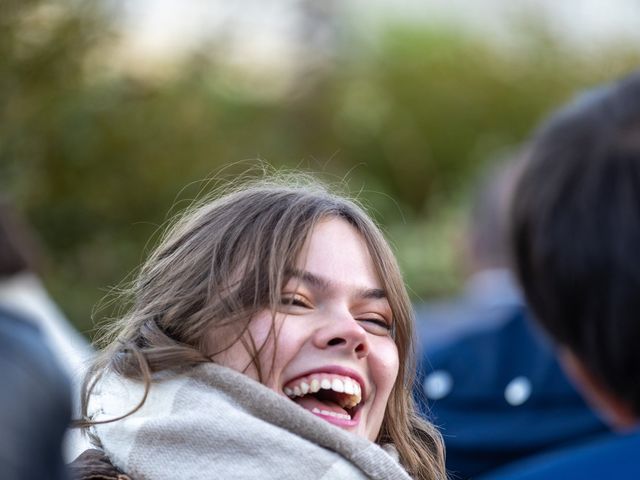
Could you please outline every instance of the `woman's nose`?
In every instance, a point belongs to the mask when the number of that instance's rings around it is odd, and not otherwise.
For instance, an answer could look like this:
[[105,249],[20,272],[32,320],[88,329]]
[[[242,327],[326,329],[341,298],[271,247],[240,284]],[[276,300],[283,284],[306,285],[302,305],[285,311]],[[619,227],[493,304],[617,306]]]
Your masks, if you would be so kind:
[[349,314],[343,314],[334,316],[319,329],[316,336],[316,342],[318,347],[322,349],[332,349],[345,351],[349,353],[355,353],[358,358],[362,358],[367,356],[369,352],[369,343],[367,333],[359,323]]

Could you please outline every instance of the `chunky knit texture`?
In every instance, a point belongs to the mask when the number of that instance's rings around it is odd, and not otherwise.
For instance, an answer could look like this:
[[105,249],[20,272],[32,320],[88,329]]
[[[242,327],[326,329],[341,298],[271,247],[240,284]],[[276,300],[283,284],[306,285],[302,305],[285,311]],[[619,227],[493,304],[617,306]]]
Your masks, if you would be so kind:
[[[102,443],[102,447],[114,465],[135,479],[178,479],[211,477],[219,478],[275,480],[324,479],[348,480],[361,479],[408,480],[409,476],[394,458],[374,443],[333,426],[243,374],[215,364],[195,366],[189,373],[170,375],[154,380],[147,400],[141,409],[122,420],[92,427],[92,431]],[[143,384],[111,374],[101,380],[89,405],[89,413],[93,420],[104,420],[117,417],[133,409],[143,396]]]

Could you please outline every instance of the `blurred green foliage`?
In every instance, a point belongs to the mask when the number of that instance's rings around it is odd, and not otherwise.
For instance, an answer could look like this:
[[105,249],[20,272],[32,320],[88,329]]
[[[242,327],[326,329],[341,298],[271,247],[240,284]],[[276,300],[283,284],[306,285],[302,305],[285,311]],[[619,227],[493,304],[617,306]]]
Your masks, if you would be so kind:
[[297,80],[299,85],[284,96],[260,95],[260,85],[235,82],[237,74],[221,60],[214,45],[183,60],[173,74],[159,80],[105,67],[104,59],[119,40],[114,15],[103,3],[68,0],[0,0],[0,189],[8,191],[39,232],[48,262],[44,272],[47,285],[70,318],[85,332],[91,328],[91,306],[141,262],[149,240],[175,202],[192,199],[204,185],[199,181],[220,171],[229,176],[244,170],[258,157],[276,166],[294,167],[323,173],[346,182],[369,205],[395,245],[409,285],[416,299],[451,293],[460,282],[457,253],[451,239],[464,219],[464,193],[477,171],[493,157],[525,140],[537,121],[576,90],[609,79],[635,67],[640,57],[633,45],[605,45],[588,55],[568,51],[537,23],[524,28],[527,41],[512,49],[501,49],[459,30],[400,24],[389,25],[372,44],[346,39],[334,62]]

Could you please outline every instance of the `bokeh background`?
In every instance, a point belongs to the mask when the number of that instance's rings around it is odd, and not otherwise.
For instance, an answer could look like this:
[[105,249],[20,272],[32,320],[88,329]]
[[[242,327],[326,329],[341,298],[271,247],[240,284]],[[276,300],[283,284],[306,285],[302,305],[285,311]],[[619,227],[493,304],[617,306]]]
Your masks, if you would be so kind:
[[464,274],[457,248],[470,191],[478,174],[489,164],[514,153],[540,119],[578,90],[609,80],[640,66],[640,6],[633,0],[502,1],[264,0],[165,0],[0,0],[0,190],[11,197],[39,234],[43,255],[42,274],[50,292],[76,326],[90,337],[99,318],[110,314],[108,306],[94,315],[94,306],[139,265],[171,212],[185,205],[221,178],[229,178],[265,161],[274,166],[308,170],[345,185],[369,206],[396,249],[412,295],[417,302],[455,293]]

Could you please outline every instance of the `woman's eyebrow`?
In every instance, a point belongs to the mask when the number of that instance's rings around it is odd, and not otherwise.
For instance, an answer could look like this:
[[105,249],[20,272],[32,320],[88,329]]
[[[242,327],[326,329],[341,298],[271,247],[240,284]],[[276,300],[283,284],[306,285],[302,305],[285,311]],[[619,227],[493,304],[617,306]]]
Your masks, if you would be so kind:
[[313,274],[304,270],[294,269],[287,272],[288,276],[291,278],[296,278],[300,280],[305,283],[324,291],[328,290],[331,286],[331,282],[319,276]]
[[386,299],[387,297],[386,292],[382,289],[369,289],[365,288],[363,289],[359,289],[358,296],[365,299]]
[[[324,291],[330,289],[333,282],[320,276],[304,270],[294,269],[288,272],[288,276],[291,278],[296,278],[309,285]],[[356,288],[356,296],[365,299],[383,299],[387,298],[385,290],[377,288],[365,288]]]

